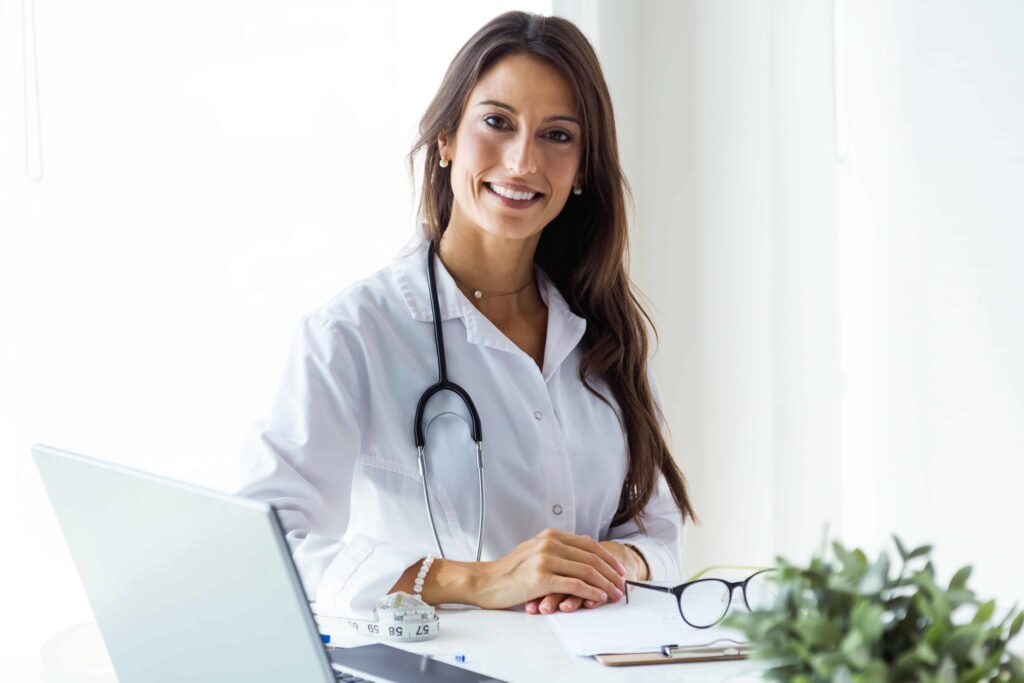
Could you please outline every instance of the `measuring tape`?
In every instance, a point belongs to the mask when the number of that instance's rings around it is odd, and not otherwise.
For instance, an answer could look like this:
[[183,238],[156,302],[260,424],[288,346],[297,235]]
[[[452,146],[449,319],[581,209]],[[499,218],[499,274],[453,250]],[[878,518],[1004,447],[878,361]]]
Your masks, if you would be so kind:
[[439,620],[433,607],[414,595],[400,591],[384,596],[378,601],[376,610],[378,617],[377,621],[345,618],[339,620],[346,624],[352,629],[362,634],[389,640],[411,642],[429,640],[437,637],[439,630]]

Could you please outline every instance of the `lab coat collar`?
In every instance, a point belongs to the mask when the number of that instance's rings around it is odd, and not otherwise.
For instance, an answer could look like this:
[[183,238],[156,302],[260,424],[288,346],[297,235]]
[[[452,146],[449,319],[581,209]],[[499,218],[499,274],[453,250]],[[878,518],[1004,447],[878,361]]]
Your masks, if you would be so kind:
[[[545,346],[543,377],[548,380],[581,340],[586,328],[586,320],[572,312],[558,289],[538,265],[534,265],[534,271],[540,294],[548,308],[548,323]],[[468,342],[517,353],[522,351],[474,306],[458,287],[453,278],[440,261],[436,260],[435,276],[441,321],[460,317],[466,326]],[[393,262],[392,271],[410,314],[414,319],[425,322],[433,321],[426,270],[428,243],[421,228]]]

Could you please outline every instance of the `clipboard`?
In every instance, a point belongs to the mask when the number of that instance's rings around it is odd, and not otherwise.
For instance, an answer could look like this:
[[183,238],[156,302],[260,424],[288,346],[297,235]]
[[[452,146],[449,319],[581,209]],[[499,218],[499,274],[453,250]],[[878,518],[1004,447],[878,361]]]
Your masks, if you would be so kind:
[[739,643],[733,642],[729,644],[681,647],[674,645],[665,645],[657,652],[646,652],[593,655],[594,659],[605,666],[621,666],[704,662],[741,660],[749,658],[751,647],[749,643]]

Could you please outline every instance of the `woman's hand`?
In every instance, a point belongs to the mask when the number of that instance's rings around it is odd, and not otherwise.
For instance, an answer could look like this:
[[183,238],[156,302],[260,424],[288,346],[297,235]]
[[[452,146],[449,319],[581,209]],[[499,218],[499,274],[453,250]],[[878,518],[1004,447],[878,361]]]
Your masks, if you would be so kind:
[[549,528],[521,544],[498,560],[480,564],[472,604],[491,609],[502,609],[554,595],[570,596],[600,604],[620,599],[625,591],[625,567],[607,547],[587,536],[575,535]]
[[[587,608],[593,608],[603,605],[606,601],[598,601],[565,594],[555,593],[528,601],[525,605],[526,612],[530,614],[549,614],[559,610],[566,612],[574,611],[582,605]],[[647,580],[649,571],[645,561],[638,553],[624,545],[613,541],[603,541],[598,543],[613,556],[620,565],[627,567],[626,578],[633,580]]]

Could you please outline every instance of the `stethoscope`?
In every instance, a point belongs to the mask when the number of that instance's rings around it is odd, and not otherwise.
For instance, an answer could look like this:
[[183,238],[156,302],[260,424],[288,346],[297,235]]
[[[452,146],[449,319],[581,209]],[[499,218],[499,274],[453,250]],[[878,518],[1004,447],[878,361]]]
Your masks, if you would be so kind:
[[434,273],[435,250],[432,239],[428,247],[427,262],[427,275],[431,301],[438,370],[438,381],[424,391],[418,402],[414,424],[414,437],[418,454],[418,465],[423,484],[424,498],[438,554],[441,558],[445,557],[440,541],[429,497],[425,457],[425,431],[422,423],[426,404],[437,393],[447,390],[459,396],[469,411],[472,422],[470,426],[472,437],[476,444],[477,464],[479,483],[479,526],[476,555],[476,561],[480,562],[484,525],[485,500],[484,493],[482,433],[480,419],[474,403],[465,389],[448,379],[447,374],[446,359],[436,283]]

